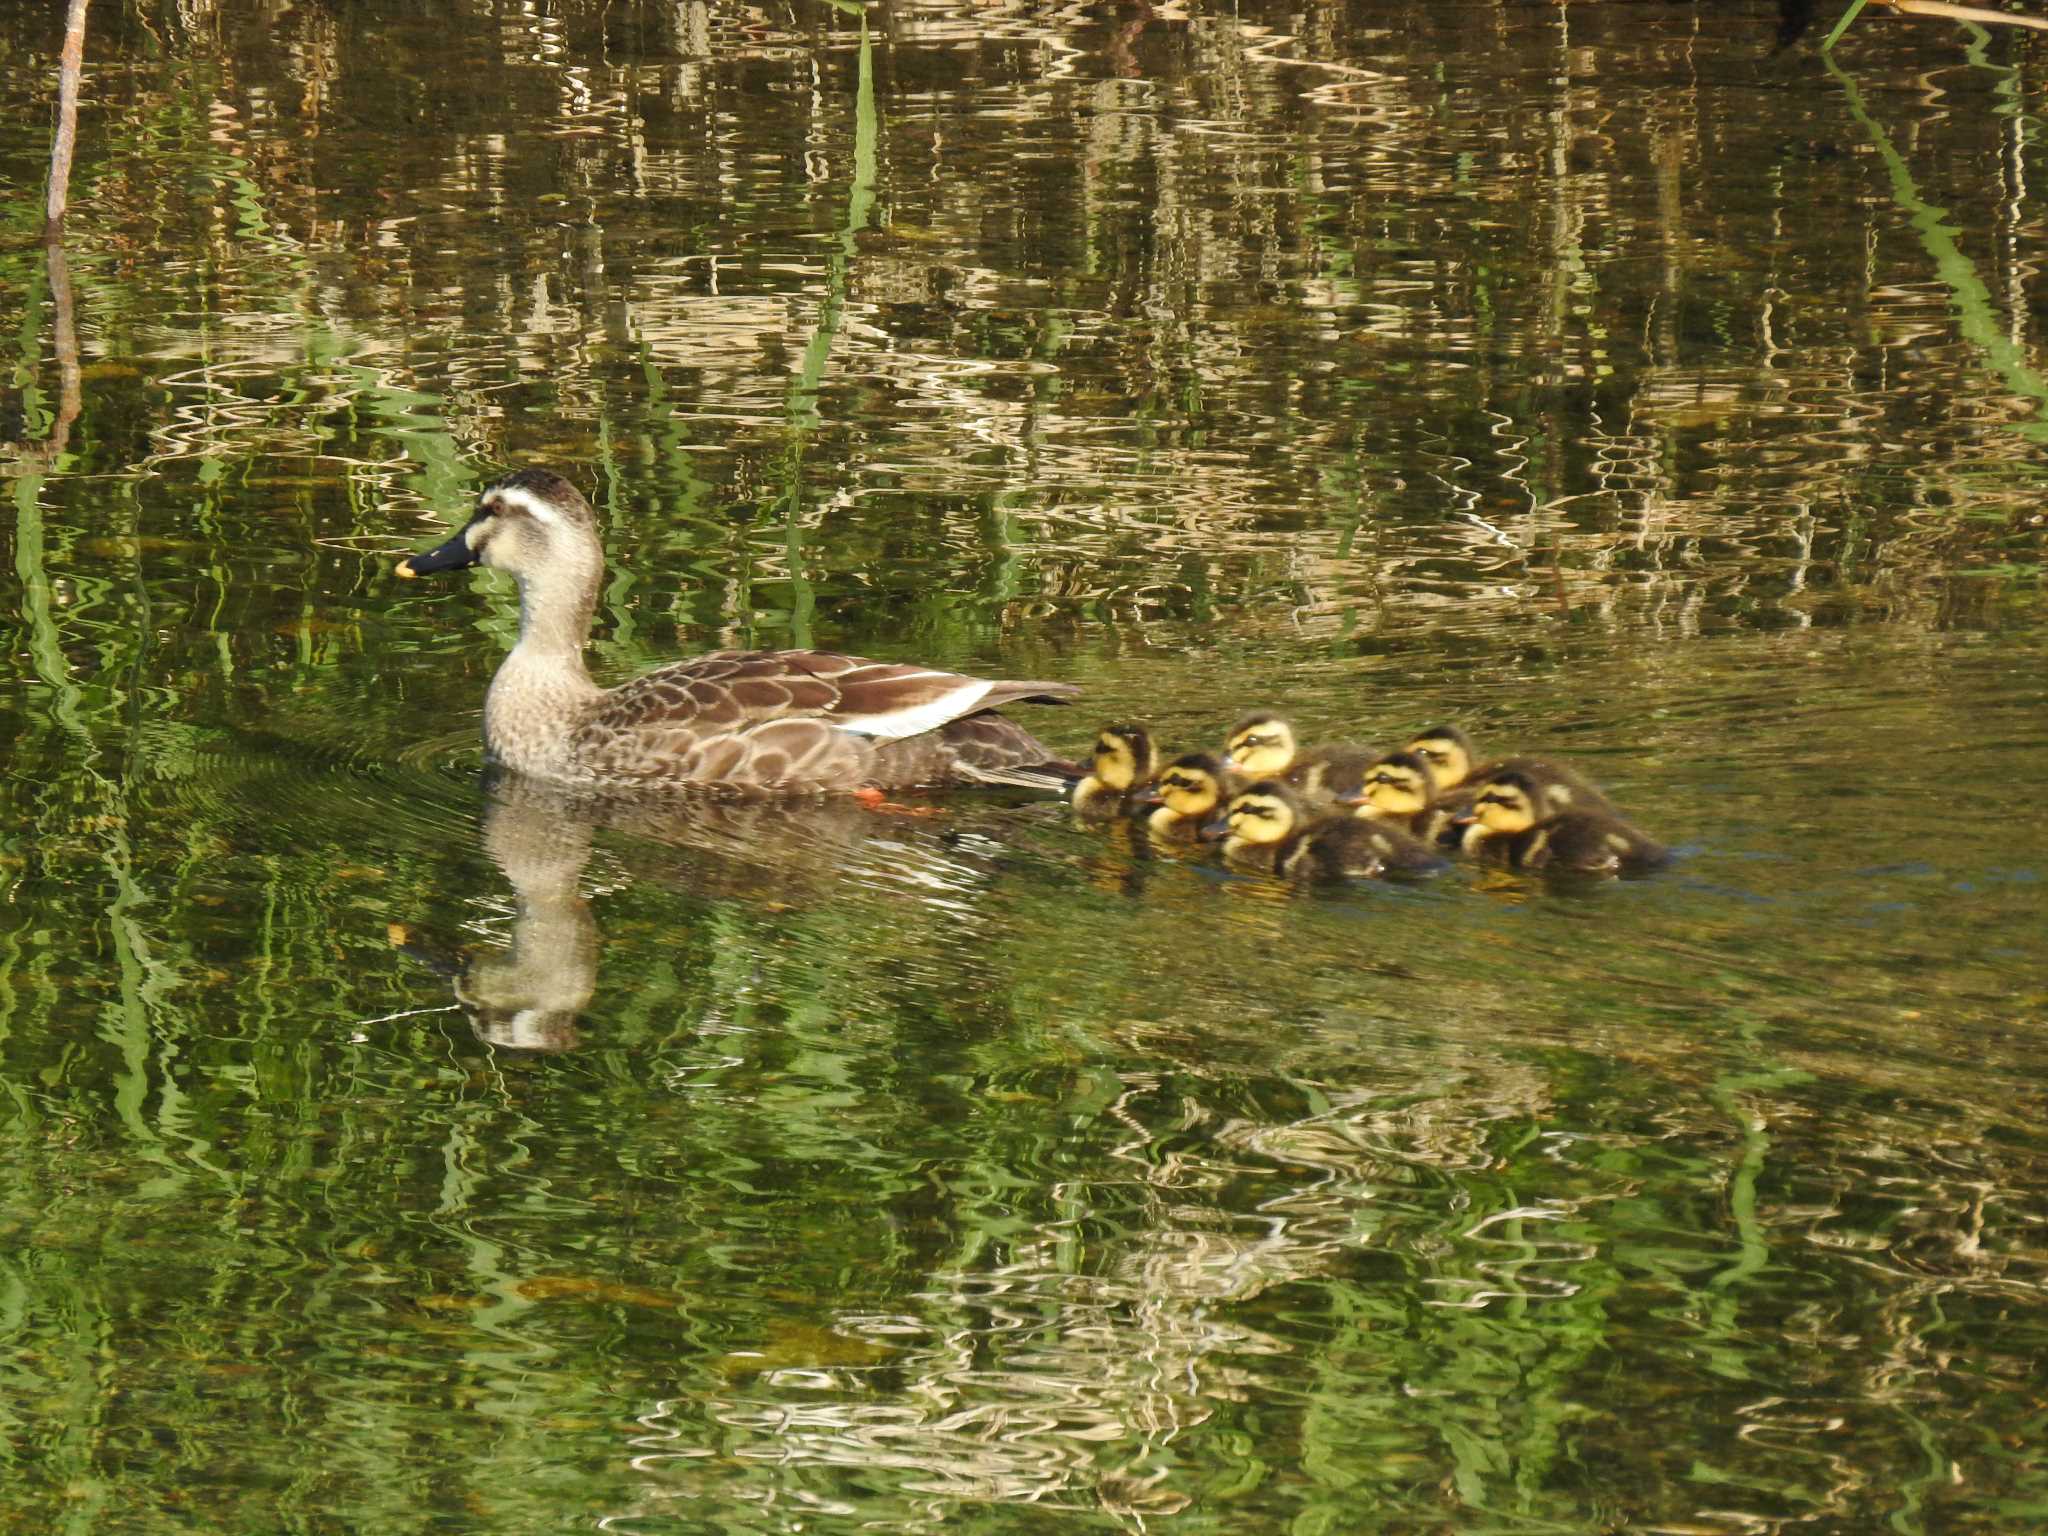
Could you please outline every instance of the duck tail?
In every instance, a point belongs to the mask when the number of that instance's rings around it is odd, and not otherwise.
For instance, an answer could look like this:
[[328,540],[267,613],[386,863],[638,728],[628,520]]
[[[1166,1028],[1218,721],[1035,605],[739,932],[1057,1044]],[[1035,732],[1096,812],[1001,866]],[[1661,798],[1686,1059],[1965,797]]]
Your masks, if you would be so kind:
[[1078,764],[1065,760],[1049,759],[1041,763],[1017,765],[980,765],[964,762],[957,765],[962,778],[978,784],[1007,786],[1063,794],[1086,775],[1086,770]]

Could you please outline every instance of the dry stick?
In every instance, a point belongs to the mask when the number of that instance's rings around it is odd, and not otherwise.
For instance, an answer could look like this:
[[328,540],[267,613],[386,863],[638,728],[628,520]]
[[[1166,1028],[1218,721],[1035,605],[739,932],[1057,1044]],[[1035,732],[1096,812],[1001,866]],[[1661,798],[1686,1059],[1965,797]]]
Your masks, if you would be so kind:
[[46,208],[46,237],[59,232],[65,214],[76,133],[76,118],[88,0],[69,0],[65,34],[60,63],[58,117],[52,152]]

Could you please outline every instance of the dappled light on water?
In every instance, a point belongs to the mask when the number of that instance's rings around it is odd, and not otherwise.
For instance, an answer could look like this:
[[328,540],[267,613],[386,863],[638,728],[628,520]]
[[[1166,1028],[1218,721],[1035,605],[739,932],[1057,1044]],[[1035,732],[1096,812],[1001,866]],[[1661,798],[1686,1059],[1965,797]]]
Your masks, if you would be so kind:
[[[1766,6],[1353,4],[1319,8],[827,6],[143,3],[94,9],[71,223],[49,252],[20,196],[0,272],[21,320],[0,417],[15,579],[0,791],[0,1332],[9,1369],[0,1526],[239,1530],[984,1531],[2001,1531],[2042,1500],[2043,929],[2048,642],[2040,596],[2039,39],[1867,18],[1824,61]],[[1143,719],[1171,752],[1214,748],[1247,709],[1283,709],[1308,738],[1393,742],[1453,720],[1488,750],[1568,759],[1677,856],[1650,879],[1556,882],[1463,862],[1435,880],[1293,889],[1022,792],[774,801],[583,796],[485,771],[480,708],[520,618],[501,575],[395,578],[504,467],[568,473],[596,507],[609,564],[589,660],[602,683],[714,646],[801,645],[1084,686],[1082,703],[1025,717],[1060,752],[1084,755],[1102,721]],[[12,29],[0,149],[14,189],[39,186],[56,17]]]

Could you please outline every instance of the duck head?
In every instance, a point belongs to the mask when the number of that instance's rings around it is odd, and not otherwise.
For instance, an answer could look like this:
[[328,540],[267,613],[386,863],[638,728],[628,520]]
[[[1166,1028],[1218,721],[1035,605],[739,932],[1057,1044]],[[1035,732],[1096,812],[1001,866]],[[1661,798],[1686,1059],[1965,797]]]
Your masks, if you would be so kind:
[[1158,770],[1158,752],[1148,729],[1138,724],[1118,724],[1102,727],[1092,754],[1092,775],[1099,783],[1112,791],[1125,792],[1152,779]]
[[1544,818],[1537,784],[1527,775],[1517,771],[1506,771],[1488,780],[1473,803],[1470,819],[1489,834],[1513,835],[1526,830]]
[[1439,793],[1456,787],[1466,780],[1475,765],[1475,751],[1471,739],[1456,725],[1442,725],[1425,730],[1409,741],[1404,750],[1427,761],[1433,775],[1435,792]]
[[1298,742],[1290,722],[1272,711],[1257,711],[1240,720],[1226,737],[1225,751],[1233,766],[1242,773],[1253,778],[1264,778],[1283,773],[1291,766],[1298,752]]
[[401,559],[395,572],[404,579],[481,565],[509,571],[521,579],[552,570],[593,580],[602,566],[602,551],[597,536],[595,515],[582,494],[567,480],[547,470],[524,469],[502,477],[479,493],[472,516],[460,531],[436,548]]
[[1176,758],[1161,770],[1155,782],[1151,798],[1176,819],[1200,821],[1212,816],[1223,801],[1228,771],[1221,759],[1207,753],[1195,753]]
[[1429,760],[1418,752],[1405,750],[1386,755],[1367,767],[1363,774],[1360,795],[1340,797],[1340,803],[1354,807],[1354,814],[1361,818],[1414,816],[1426,809],[1436,797],[1436,778]]
[[1304,824],[1305,818],[1301,803],[1291,790],[1277,780],[1263,780],[1246,788],[1231,799],[1225,813],[1204,828],[1205,838],[1225,838],[1226,855],[1235,846],[1276,844],[1285,840]]

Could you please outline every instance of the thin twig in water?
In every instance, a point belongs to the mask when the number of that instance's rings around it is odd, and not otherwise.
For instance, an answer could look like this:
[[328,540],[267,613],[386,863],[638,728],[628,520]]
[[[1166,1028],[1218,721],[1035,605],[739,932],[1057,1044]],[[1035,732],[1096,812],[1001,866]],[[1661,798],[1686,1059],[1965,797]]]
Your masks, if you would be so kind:
[[70,0],[60,61],[58,109],[46,203],[45,238],[55,238],[65,214],[76,133],[76,123],[86,17],[89,0]]

